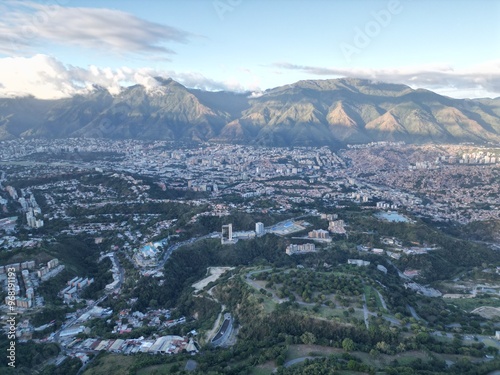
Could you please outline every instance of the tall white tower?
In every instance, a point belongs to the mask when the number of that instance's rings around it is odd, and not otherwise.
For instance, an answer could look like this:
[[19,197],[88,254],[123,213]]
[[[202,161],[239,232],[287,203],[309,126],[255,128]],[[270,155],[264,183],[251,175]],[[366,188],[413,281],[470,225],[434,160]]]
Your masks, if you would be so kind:
[[232,224],[222,225],[222,230],[221,243],[223,244],[227,242],[232,242],[233,238],[232,235]]
[[261,236],[265,234],[264,224],[261,222],[257,222],[255,225],[255,231],[257,236]]

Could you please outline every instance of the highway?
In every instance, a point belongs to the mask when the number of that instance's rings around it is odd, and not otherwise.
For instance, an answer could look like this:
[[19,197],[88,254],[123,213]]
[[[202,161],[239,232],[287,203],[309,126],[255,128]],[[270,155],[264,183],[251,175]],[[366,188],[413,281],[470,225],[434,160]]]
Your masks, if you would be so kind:
[[162,255],[161,260],[159,261],[157,266],[155,270],[157,271],[162,270],[167,261],[173,252],[179,248],[186,245],[191,244],[192,244],[198,241],[203,240],[210,238],[213,238],[213,236],[220,235],[218,232],[214,232],[204,236],[191,238],[191,239],[176,243],[168,247]]

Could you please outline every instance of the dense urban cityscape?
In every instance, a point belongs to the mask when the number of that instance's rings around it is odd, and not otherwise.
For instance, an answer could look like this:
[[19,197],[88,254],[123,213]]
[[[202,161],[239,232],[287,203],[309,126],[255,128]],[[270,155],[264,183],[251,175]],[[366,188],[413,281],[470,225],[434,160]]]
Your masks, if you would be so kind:
[[10,0],[0,2],[0,343],[0,375],[500,375],[500,79],[499,30],[500,1],[320,0],[205,0],[173,1]]
[[[234,347],[241,329],[234,324],[234,312],[213,311],[207,322],[188,309],[160,302],[159,294],[144,303],[133,284],[143,282],[163,288],[171,287],[169,265],[171,256],[184,253],[184,247],[213,246],[215,240],[226,250],[274,236],[286,241],[276,247],[295,264],[297,257],[346,251],[347,258],[336,267],[359,267],[355,274],[372,265],[382,276],[393,266],[406,290],[433,299],[477,298],[481,294],[497,300],[500,284],[492,282],[500,272],[500,263],[484,263],[482,272],[490,279],[489,283],[461,274],[453,286],[431,275],[434,271],[419,260],[447,250],[443,242],[420,238],[413,242],[395,235],[382,235],[384,225],[404,225],[407,233],[424,222],[451,226],[499,220],[500,148],[469,145],[408,145],[402,142],[377,142],[334,151],[326,147],[273,148],[222,144],[175,144],[171,142],[114,141],[93,139],[37,140],[0,141],[0,203],[4,219],[0,219],[1,247],[6,259],[22,259],[0,265],[0,278],[5,296],[5,308],[19,310],[16,332],[19,342],[56,343],[62,349],[58,356],[42,365],[60,366],[68,358],[74,358],[84,365],[94,363],[97,353],[130,355],[140,353],[161,354],[198,353],[209,347]],[[389,314],[386,290],[365,286],[362,301],[354,293],[322,300],[306,293],[292,297],[289,291],[273,289],[273,283],[260,281],[270,271],[279,273],[280,268],[254,268],[243,268],[245,283],[264,294],[268,304],[296,303],[307,311],[308,303],[315,311],[336,308],[369,328],[377,311],[386,311],[381,320],[397,328],[405,324],[400,313]],[[75,271],[74,260],[52,249],[72,239],[91,241],[99,271]],[[203,295],[209,304],[219,304],[224,283],[215,291],[219,281],[236,273],[235,268],[211,263],[210,275],[193,285],[198,302]],[[499,326],[496,302],[489,307],[479,306],[476,316],[490,319],[489,328],[476,333],[473,338],[495,349]],[[432,335],[452,335],[454,331],[442,326],[424,329]],[[416,322],[422,322],[421,312],[410,307],[407,314]],[[497,231],[486,244],[494,251],[499,251]],[[29,260],[14,256],[17,252],[33,255]],[[51,282],[60,286],[53,292],[46,291]],[[186,368],[196,369],[196,360],[189,360]],[[308,262],[303,259],[296,266],[300,272]],[[16,285],[11,298],[9,284]],[[41,320],[45,310],[53,312]],[[322,268],[333,267],[326,260]],[[464,335],[464,343],[473,337]]]

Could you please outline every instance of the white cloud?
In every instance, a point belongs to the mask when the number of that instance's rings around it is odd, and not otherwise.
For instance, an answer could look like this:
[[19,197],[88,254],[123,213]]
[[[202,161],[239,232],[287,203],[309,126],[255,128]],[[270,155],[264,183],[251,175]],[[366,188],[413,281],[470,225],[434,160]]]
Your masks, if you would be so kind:
[[[113,69],[106,67],[89,66],[85,68],[65,64],[53,57],[41,54],[31,57],[12,57],[0,58],[0,97],[6,97],[32,95],[38,98],[49,99],[68,97],[88,92],[95,84],[107,89],[113,94],[118,94],[124,87],[138,83],[152,90],[159,84],[153,77],[169,77],[188,87],[214,91],[220,90],[242,92],[254,92],[248,95],[258,96],[260,92],[260,81],[252,75],[242,81],[229,77],[223,81],[209,78],[198,72],[124,67]],[[451,97],[500,97],[500,62],[491,62],[483,65],[461,70],[455,70],[447,66],[431,66],[420,68],[412,68],[384,70],[339,69],[323,68],[285,64],[274,64],[283,71],[291,69],[302,72],[309,76],[321,76],[326,78],[347,77],[354,77],[386,82],[403,83],[415,88],[426,88]]]
[[356,69],[334,68],[289,64],[291,63],[276,63],[271,66],[287,70],[294,70],[314,76],[328,76],[333,78],[342,77],[352,77],[387,82],[407,84],[413,88],[426,88],[447,95],[455,97],[477,97],[488,96],[493,97],[500,96],[500,60],[488,62],[465,69],[456,69],[448,65],[436,65],[420,67],[410,67],[395,69]]
[[255,91],[251,93],[249,97],[250,98],[255,99],[253,98],[258,98],[264,95],[265,94],[261,91]]
[[21,55],[32,54],[35,49],[47,43],[54,43],[65,46],[73,46],[104,51],[122,55],[129,54],[146,54],[164,57],[176,53],[165,45],[172,42],[185,43],[194,35],[187,32],[173,27],[144,20],[122,11],[109,9],[64,7],[57,5],[44,5],[29,1],[7,1],[2,7],[2,17],[0,21],[0,52],[9,55]]
[[92,66],[84,68],[67,65],[52,57],[40,54],[29,58],[23,57],[14,57],[0,58],[0,97],[10,97],[32,95],[41,99],[54,99],[68,97],[78,94],[83,94],[91,90],[93,85],[103,86],[112,94],[118,94],[124,87],[139,83],[149,89],[157,87],[158,83],[153,77],[169,77],[188,87],[215,91],[219,90],[240,91],[247,91],[244,87],[233,80],[223,82],[210,79],[199,73],[193,72],[178,72],[170,70],[160,70],[148,68],[135,69],[128,67],[123,67],[115,69]]

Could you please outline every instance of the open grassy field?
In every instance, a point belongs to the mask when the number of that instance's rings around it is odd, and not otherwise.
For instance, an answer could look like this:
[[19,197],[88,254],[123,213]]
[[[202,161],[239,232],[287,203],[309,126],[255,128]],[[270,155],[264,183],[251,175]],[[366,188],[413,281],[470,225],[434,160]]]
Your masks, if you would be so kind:
[[287,361],[299,358],[310,356],[316,357],[327,356],[334,354],[344,353],[344,350],[338,348],[328,347],[316,345],[290,345],[287,352],[286,359]]
[[[382,367],[388,365],[393,361],[396,360],[402,365],[410,363],[416,359],[420,359],[425,362],[431,359],[431,356],[427,353],[423,351],[410,351],[393,355],[381,354],[379,357],[375,358],[366,353],[356,351],[351,353],[353,356],[357,357],[367,364],[374,367]],[[345,352],[343,349],[313,345],[290,345],[286,357],[286,361],[288,361],[299,358],[310,357],[327,357],[331,355],[340,355]],[[454,361],[458,361],[459,356],[450,355],[442,359]],[[439,353],[434,355],[440,357]]]
[[496,348],[500,350],[500,343],[496,340],[488,339],[486,339],[482,341],[487,346],[491,346]]
[[445,302],[451,305],[455,305],[461,309],[470,312],[475,309],[482,306],[500,307],[500,298],[492,297],[490,298],[479,298],[457,299],[444,299]]
[[272,374],[276,366],[274,361],[270,361],[259,365],[252,369],[251,374],[252,375],[268,375]]
[[168,374],[173,365],[179,366],[179,369],[184,369],[185,363],[180,363],[182,364],[168,364],[156,365],[143,368],[137,371],[137,375],[150,375],[155,373],[160,374]]
[[87,375],[98,375],[121,374],[127,374],[130,368],[131,368],[135,361],[134,357],[119,355],[107,354],[95,360],[92,364],[97,366],[89,368],[82,374]]

